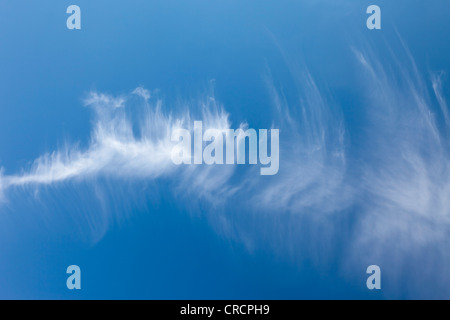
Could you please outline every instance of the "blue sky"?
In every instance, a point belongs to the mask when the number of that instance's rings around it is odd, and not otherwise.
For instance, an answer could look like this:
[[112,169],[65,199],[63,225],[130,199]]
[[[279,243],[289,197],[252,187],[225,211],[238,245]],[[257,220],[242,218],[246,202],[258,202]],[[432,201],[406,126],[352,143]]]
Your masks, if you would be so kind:
[[[245,1],[29,1],[1,1],[0,7],[0,298],[111,299],[381,299],[448,298],[450,207],[449,115],[448,110],[450,55],[448,1],[353,1],[349,0]],[[201,120],[209,126],[280,128],[280,171],[276,176],[261,177],[254,167],[201,166],[176,168],[162,156],[168,150],[165,132],[175,126],[174,119],[186,121]],[[366,287],[366,267],[375,264],[382,268],[382,291],[369,291]],[[82,267],[82,291],[71,291],[66,288],[66,268],[73,264]],[[73,3],[82,8],[82,30],[66,29],[66,8]],[[366,8],[375,3],[382,9],[382,30],[366,29]]]

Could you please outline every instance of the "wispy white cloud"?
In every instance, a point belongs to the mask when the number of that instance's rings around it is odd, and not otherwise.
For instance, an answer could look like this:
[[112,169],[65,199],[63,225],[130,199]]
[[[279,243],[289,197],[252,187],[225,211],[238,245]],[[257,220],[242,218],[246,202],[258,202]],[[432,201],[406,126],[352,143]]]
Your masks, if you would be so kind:
[[0,205],[4,200],[5,202],[4,193],[5,184],[3,176],[3,171],[0,167]]
[[170,163],[170,140],[169,131],[179,120],[173,121],[169,118],[165,118],[157,107],[149,112],[146,120],[149,125],[159,126],[165,126],[165,130],[158,136],[144,135],[140,138],[135,137],[132,124],[126,118],[124,97],[114,97],[92,92],[86,100],[86,105],[95,109],[96,119],[89,146],[85,151],[75,147],[69,147],[62,151],[56,151],[45,155],[34,161],[32,168],[28,172],[21,175],[8,176],[4,178],[8,187],[35,184],[50,184],[68,180],[99,175],[107,175],[155,178],[173,169]]
[[[237,166],[210,166],[204,165],[176,166],[170,161],[173,144],[170,138],[174,129],[185,128],[192,130],[193,120],[203,120],[205,130],[211,128],[222,130],[231,128],[228,114],[211,93],[193,103],[186,103],[184,107],[177,106],[178,114],[174,115],[158,96],[157,92],[153,93],[141,87],[137,88],[127,95],[115,96],[94,92],[89,93],[84,101],[85,105],[95,111],[90,140],[87,147],[70,146],[44,155],[35,160],[30,168],[20,174],[4,176],[1,180],[1,188],[6,194],[14,190],[32,190],[37,191],[46,186],[54,187],[63,186],[68,183],[93,185],[98,203],[104,203],[100,207],[107,207],[104,193],[96,183],[97,179],[120,179],[124,181],[154,181],[158,179],[169,181],[175,196],[186,199],[185,204],[189,206],[196,201],[207,200],[210,206],[226,208],[228,200],[235,196],[247,207],[258,210],[264,208],[271,212],[286,211],[295,213],[304,212],[333,212],[344,197],[343,176],[345,172],[344,130],[341,116],[337,110],[330,110],[329,103],[315,83],[310,74],[306,73],[299,81],[303,86],[299,93],[299,103],[293,104],[288,102],[274,85],[270,73],[266,78],[274,108],[281,116],[274,118],[273,127],[282,129],[281,146],[281,171],[269,182],[252,168],[246,167],[247,174],[237,173]],[[92,230],[105,230],[99,224],[106,219],[101,219]],[[246,128],[248,123],[244,122],[237,127]],[[243,199],[239,198],[242,193],[246,195]]]
[[[176,196],[187,199],[183,204],[206,200],[219,228],[229,236],[238,237],[249,246],[267,235],[298,256],[297,245],[307,242],[310,255],[319,262],[337,249],[332,237],[339,236],[350,261],[373,264],[389,261],[397,264],[390,272],[400,272],[406,262],[405,255],[411,256],[432,246],[436,250],[433,261],[443,261],[440,272],[450,264],[450,254],[443,249],[449,243],[450,219],[450,161],[448,146],[449,113],[440,75],[433,75],[429,84],[420,73],[411,54],[405,49],[405,57],[382,61],[373,52],[354,49],[359,71],[365,71],[361,84],[364,100],[361,108],[365,114],[363,136],[366,145],[359,150],[346,140],[352,127],[346,126],[342,109],[326,91],[317,84],[308,70],[288,63],[295,83],[296,98],[289,100],[268,71],[265,80],[275,113],[272,127],[280,129],[280,172],[274,177],[262,177],[251,168],[244,172],[233,166],[174,166],[171,160],[172,143],[170,139],[173,129],[192,128],[193,120],[202,120],[205,128],[227,129],[232,126],[225,108],[210,94],[183,109],[177,106],[175,116],[156,94],[140,87],[128,95],[114,96],[93,92],[85,99],[85,104],[94,110],[94,120],[90,140],[86,148],[72,146],[38,157],[30,168],[21,174],[5,175],[0,170],[0,201],[5,201],[12,190],[35,190],[47,186],[57,187],[68,182],[92,184],[101,208],[108,208],[105,191],[93,183],[96,179],[120,179],[129,182],[168,180]],[[245,211],[261,228],[257,230],[242,230],[248,225],[236,226],[235,219]],[[87,214],[91,232],[104,233],[104,216],[95,219]],[[349,235],[342,236],[341,225],[348,225]],[[230,207],[237,213],[224,215],[217,207],[225,211]],[[435,272],[437,266],[429,264],[428,274]],[[314,240],[315,245],[303,238],[302,232]],[[251,216],[254,212],[267,214],[263,218]],[[438,124],[440,117],[445,121],[444,131]],[[345,217],[348,208],[357,214]],[[333,213],[344,215],[339,221]],[[320,231],[320,238],[310,230]],[[246,127],[245,121],[235,127]],[[440,277],[444,280],[450,282],[450,277]],[[303,216],[315,216],[307,220]]]
[[[94,92],[89,93],[83,103],[94,111],[90,140],[84,149],[75,144],[43,155],[35,160],[28,169],[23,169],[20,174],[3,175],[0,170],[0,199],[1,211],[16,207],[20,204],[12,202],[24,197],[30,206],[46,208],[43,218],[49,220],[50,213],[61,207],[60,202],[74,205],[79,215],[73,217],[82,238],[88,241],[100,241],[113,221],[121,222],[133,211],[133,206],[146,201],[133,194],[144,183],[149,192],[143,197],[155,201],[153,194],[168,191],[189,209],[206,200],[213,208],[225,203],[240,188],[239,184],[229,183],[236,170],[235,166],[182,165],[177,167],[170,159],[174,142],[170,141],[174,129],[183,128],[193,131],[193,120],[203,120],[204,131],[210,128],[222,130],[229,129],[231,125],[228,114],[210,92],[198,100],[179,104],[174,109],[179,111],[175,116],[158,96],[158,91],[151,92],[139,86],[129,94],[116,96]],[[58,191],[70,189],[70,193]],[[167,187],[159,188],[159,184]],[[147,208],[149,212],[155,209]],[[89,207],[83,203],[90,203]]]
[[[35,160],[29,170],[24,170],[22,174],[1,176],[0,183],[0,195],[4,200],[4,194],[14,189],[33,188],[37,190],[44,186],[57,186],[62,183],[71,182],[93,181],[98,178],[131,180],[130,179],[150,181],[160,178],[175,178],[178,185],[177,190],[183,189],[196,192],[199,198],[207,198],[211,200],[214,195],[222,199],[234,189],[226,185],[234,170],[231,166],[217,170],[206,166],[175,166],[171,160],[172,146],[171,135],[173,130],[179,128],[192,128],[193,120],[204,120],[205,130],[209,128],[228,129],[230,125],[227,114],[212,95],[208,95],[175,117],[171,112],[163,111],[163,103],[161,99],[151,99],[152,94],[140,86],[130,94],[116,97],[92,91],[83,102],[94,111],[94,120],[89,145],[84,149],[77,146],[67,146],[65,149],[46,154]],[[132,96],[140,97],[137,102]]]
[[346,170],[346,158],[345,143],[346,131],[339,106],[333,103],[332,99],[321,92],[313,78],[306,69],[300,75],[294,72],[293,76],[298,84],[297,91],[298,99],[289,103],[280,90],[275,87],[272,79],[268,76],[266,81],[272,102],[279,115],[275,122],[281,124],[284,139],[280,147],[283,155],[280,172],[270,183],[262,184],[254,201],[262,207],[277,211],[288,211],[294,213],[306,213],[317,212],[321,213],[337,211],[345,205],[345,197],[350,198],[352,191],[344,181]]
[[446,100],[443,95],[442,80],[443,73],[438,73],[440,74],[433,74],[432,77],[432,84],[435,96],[436,96],[438,102],[445,120],[445,124],[450,127],[450,119],[448,107]]
[[[440,281],[450,281],[449,277],[443,275],[434,262],[440,259],[442,267],[450,265],[450,255],[442,250],[448,243],[448,233],[450,229],[450,162],[446,131],[448,127],[448,110],[443,94],[439,76],[432,76],[431,85],[439,106],[435,106],[424,79],[419,72],[412,56],[404,46],[405,55],[402,60],[394,56],[390,66],[387,61],[382,63],[372,51],[355,51],[356,56],[365,75],[364,82],[366,93],[365,110],[367,114],[366,133],[367,148],[362,151],[364,160],[361,181],[362,198],[366,200],[361,207],[360,222],[357,226],[352,254],[359,260],[390,264],[391,268],[386,272],[396,276],[392,278],[401,281],[404,268],[411,268],[413,257],[421,257],[421,275],[430,279],[438,272]],[[443,118],[447,127],[443,132],[436,123],[438,118]],[[423,261],[424,257],[429,258],[429,264]],[[399,285],[391,281],[392,288]],[[433,251],[427,250],[432,245]]]

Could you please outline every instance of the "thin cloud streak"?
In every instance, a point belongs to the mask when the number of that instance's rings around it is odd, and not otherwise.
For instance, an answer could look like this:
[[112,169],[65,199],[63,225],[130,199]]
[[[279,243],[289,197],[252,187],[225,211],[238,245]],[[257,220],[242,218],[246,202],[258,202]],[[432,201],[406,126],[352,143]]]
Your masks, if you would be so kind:
[[[391,265],[387,273],[392,279],[387,289],[392,293],[400,288],[403,270],[413,268],[416,263],[420,263],[420,275],[430,280],[449,283],[450,278],[441,272],[450,265],[450,255],[443,249],[449,244],[450,218],[450,167],[448,143],[448,113],[447,104],[442,93],[441,77],[433,74],[430,83],[433,90],[431,94],[423,77],[419,72],[411,53],[403,46],[405,54],[404,63],[394,56],[392,66],[379,60],[371,50],[363,51],[354,51],[364,75],[364,86],[367,98],[365,108],[367,115],[366,134],[367,148],[362,150],[364,162],[361,180],[361,196],[365,201],[361,208],[359,223],[355,227],[354,241],[350,248],[352,260]],[[421,292],[420,288],[404,288],[407,292]],[[439,127],[437,119],[444,119],[444,129]],[[418,285],[419,282],[410,282],[409,286]],[[438,104],[433,105],[432,93]],[[441,261],[438,268],[434,261]],[[434,296],[442,292],[433,292]],[[392,69],[396,71],[388,73]]]
[[[138,88],[132,93],[140,96],[143,100],[145,111],[138,126],[138,133],[134,132],[136,124],[129,120],[126,110],[127,97],[116,97],[92,92],[85,101],[85,105],[92,108],[95,112],[95,121],[90,142],[88,147],[85,151],[75,147],[69,147],[62,151],[56,151],[42,156],[35,160],[30,170],[22,175],[3,176],[1,186],[3,191],[15,187],[48,185],[71,180],[80,180],[98,176],[122,178],[154,179],[172,174],[179,169],[171,162],[171,154],[173,143],[170,139],[172,131],[177,128],[191,127],[191,115],[188,113],[178,118],[163,114],[160,100],[150,103],[150,92],[142,88]],[[207,125],[225,129],[229,128],[228,115],[216,105],[214,99],[210,97],[207,104],[202,105],[202,117]],[[204,174],[196,178],[199,187],[209,181],[210,175]],[[192,170],[186,169],[185,175],[192,176]],[[221,179],[216,179],[216,184],[221,184]]]
[[345,181],[346,165],[346,157],[345,142],[346,131],[339,105],[333,104],[332,99],[324,95],[318,87],[310,74],[307,70],[299,74],[293,75],[299,84],[297,88],[298,99],[290,105],[284,96],[275,86],[271,78],[267,76],[266,81],[273,105],[280,115],[277,122],[282,124],[284,138],[280,147],[283,155],[280,166],[280,173],[270,182],[259,187],[258,193],[253,202],[271,210],[295,213],[321,213],[332,212],[342,209],[346,204],[344,199],[351,196],[352,192]]

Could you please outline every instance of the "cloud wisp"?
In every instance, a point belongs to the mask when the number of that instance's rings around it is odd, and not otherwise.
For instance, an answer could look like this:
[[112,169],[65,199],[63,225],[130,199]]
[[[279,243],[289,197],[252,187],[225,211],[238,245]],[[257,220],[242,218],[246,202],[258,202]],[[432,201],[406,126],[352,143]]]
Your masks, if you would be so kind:
[[[366,146],[360,153],[364,163],[360,180],[361,198],[365,201],[361,208],[360,222],[357,224],[352,254],[361,261],[377,261],[391,265],[390,272],[394,279],[401,281],[401,274],[405,269],[413,269],[415,264],[420,263],[420,273],[427,279],[439,282],[449,282],[450,278],[443,275],[443,269],[450,265],[450,256],[445,249],[449,243],[450,219],[450,159],[448,139],[449,122],[447,104],[442,91],[441,75],[433,74],[429,83],[424,80],[412,56],[404,46],[405,55],[400,62],[400,57],[393,56],[391,66],[388,61],[382,63],[371,50],[354,52],[364,76],[364,91],[366,95],[365,111],[367,118],[365,138],[367,142]],[[408,288],[413,292],[420,292],[420,288]],[[441,261],[439,268],[435,264],[436,260]],[[399,288],[398,284],[391,283],[393,287]],[[441,118],[444,125],[439,125]]]
[[[62,182],[74,180],[81,180],[98,176],[125,178],[154,179],[172,174],[177,169],[170,159],[173,144],[170,139],[173,130],[183,126],[191,126],[190,121],[191,115],[187,113],[177,118],[173,118],[171,114],[163,114],[162,109],[162,100],[150,101],[150,92],[142,88],[138,88],[131,94],[141,96],[145,111],[138,123],[133,123],[125,106],[132,97],[118,97],[92,92],[88,96],[85,101],[85,105],[92,108],[95,112],[95,120],[89,145],[84,151],[76,147],[69,147],[61,151],[56,151],[42,156],[35,160],[29,171],[19,175],[2,176],[1,190],[7,192],[9,188],[30,186],[53,185]],[[221,128],[229,128],[228,115],[216,105],[213,98],[209,97],[208,105],[203,105],[201,116],[209,126]]]
[[285,138],[281,147],[283,156],[280,173],[271,182],[261,187],[255,201],[264,207],[279,211],[296,213],[329,212],[337,211],[344,206],[344,189],[349,197],[351,190],[345,187],[346,159],[346,130],[340,108],[331,98],[323,94],[308,71],[304,71],[300,74],[295,74],[299,84],[297,88],[298,99],[293,103],[289,103],[280,90],[276,88],[271,78],[265,78],[273,105],[280,115],[277,120],[281,124]]

